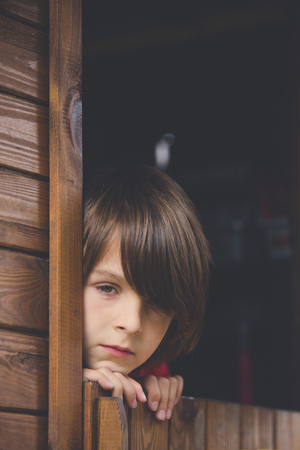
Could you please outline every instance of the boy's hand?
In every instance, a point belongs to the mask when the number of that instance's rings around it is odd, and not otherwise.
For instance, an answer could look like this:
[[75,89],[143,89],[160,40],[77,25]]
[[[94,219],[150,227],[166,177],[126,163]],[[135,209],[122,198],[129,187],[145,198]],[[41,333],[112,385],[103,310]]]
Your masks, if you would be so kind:
[[137,406],[137,400],[141,402],[146,402],[146,397],[144,393],[141,385],[135,380],[118,372],[113,372],[108,368],[105,367],[98,370],[87,369],[83,369],[83,381],[91,381],[98,382],[101,387],[105,390],[112,390],[112,397],[121,397],[124,395],[126,401],[129,407],[134,408]]
[[170,419],[172,414],[173,406],[177,404],[180,398],[183,388],[183,379],[181,376],[177,375],[173,377],[158,377],[151,375],[144,377],[141,381],[142,385],[146,390],[148,394],[148,405],[151,410],[156,412],[155,417],[159,420]]

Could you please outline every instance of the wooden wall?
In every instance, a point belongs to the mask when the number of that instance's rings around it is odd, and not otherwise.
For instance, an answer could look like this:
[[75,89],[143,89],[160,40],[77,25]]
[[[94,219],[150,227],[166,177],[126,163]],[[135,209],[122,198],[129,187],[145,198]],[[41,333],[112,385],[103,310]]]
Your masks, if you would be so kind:
[[48,25],[49,9],[47,0],[7,0],[1,2],[0,10],[0,282],[0,450],[16,448],[29,449],[47,449],[48,369],[48,252],[49,204],[48,195],[49,187],[48,126],[49,44]]

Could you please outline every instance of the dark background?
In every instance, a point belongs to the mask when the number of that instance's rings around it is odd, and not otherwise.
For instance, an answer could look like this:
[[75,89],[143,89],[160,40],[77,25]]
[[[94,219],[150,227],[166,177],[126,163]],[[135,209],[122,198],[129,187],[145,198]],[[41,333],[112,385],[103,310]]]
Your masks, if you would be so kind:
[[296,290],[292,275],[295,270],[295,251],[297,238],[292,232],[296,227],[294,193],[296,178],[297,151],[293,143],[293,129],[296,113],[297,68],[295,62],[296,49],[295,28],[296,7],[292,1],[230,1],[214,0],[182,2],[176,6],[165,1],[147,3],[112,1],[95,7],[95,2],[84,0],[83,5],[83,92],[84,167],[86,171],[97,166],[143,164],[155,165],[154,147],[165,133],[173,133],[176,138],[171,150],[171,159],[166,171],[184,187],[195,203],[212,251],[214,264],[211,268],[211,286],[202,339],[193,354],[171,365],[173,371],[185,377],[184,395],[231,401],[251,402],[262,406],[290,409],[294,408],[293,299]]

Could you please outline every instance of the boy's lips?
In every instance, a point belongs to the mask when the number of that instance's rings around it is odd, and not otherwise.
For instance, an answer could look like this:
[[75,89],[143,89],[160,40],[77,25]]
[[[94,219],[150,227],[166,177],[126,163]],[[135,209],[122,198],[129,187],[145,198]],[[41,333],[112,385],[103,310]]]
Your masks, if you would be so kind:
[[110,353],[116,356],[126,357],[127,356],[131,356],[134,354],[129,348],[125,347],[116,346],[106,345],[101,345],[101,347]]

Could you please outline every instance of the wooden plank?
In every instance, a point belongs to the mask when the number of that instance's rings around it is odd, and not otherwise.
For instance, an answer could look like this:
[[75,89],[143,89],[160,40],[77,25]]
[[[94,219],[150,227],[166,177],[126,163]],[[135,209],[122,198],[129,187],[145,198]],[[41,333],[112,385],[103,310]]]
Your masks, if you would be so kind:
[[[97,450],[128,450],[128,428],[126,415],[123,402],[121,398],[103,397],[98,399],[98,417]],[[139,447],[143,449],[147,447]]]
[[42,31],[36,30],[15,20],[0,15],[0,52],[1,56],[0,63],[0,89],[14,92],[21,96],[42,100],[48,103],[48,91],[49,73],[48,64],[49,60],[48,55],[48,35]]
[[0,172],[0,202],[1,206],[0,213],[0,219],[4,221],[16,223],[44,230],[48,230],[49,226],[49,206],[48,183],[25,176],[21,174],[2,169]]
[[241,405],[241,448],[249,450],[266,449],[274,449],[274,411],[263,408],[256,407],[245,405]]
[[239,422],[240,414],[240,408],[238,404],[224,403],[213,401],[207,401],[207,437],[206,450],[216,450],[220,449],[225,450],[240,450]]
[[81,449],[82,445],[82,184],[81,109],[81,62],[82,58],[81,41],[81,0],[50,0],[50,158],[50,323],[49,432],[49,447],[55,449]]
[[156,419],[153,412],[149,408],[147,404],[138,403],[137,408],[133,409],[128,408],[129,439],[129,446],[130,450],[138,450],[142,449],[153,450],[166,450],[168,447],[168,427],[169,421],[167,420],[161,422]]
[[49,167],[49,127],[48,108],[36,105],[9,95],[0,94],[0,165],[1,165],[44,176],[48,176]]
[[12,327],[14,326],[44,331],[48,330],[48,261],[40,258],[0,249],[0,324]]
[[169,439],[170,443],[170,450],[201,450],[205,449],[206,421],[206,400],[182,397],[177,405],[174,407],[171,420],[170,433]]
[[0,245],[15,248],[22,250],[36,252],[44,254],[44,253],[48,253],[49,247],[48,231],[35,228],[20,224],[0,220]]
[[24,414],[20,414],[8,412],[0,412],[0,446],[1,450],[13,450],[17,449],[28,450],[47,450],[47,417],[40,417]]
[[1,0],[0,11],[2,13],[10,15],[33,24],[38,25],[48,30],[49,14],[49,5],[47,0],[26,0],[26,2],[23,0]]
[[299,450],[300,446],[300,413],[296,412],[280,411],[275,411],[275,449],[282,450],[288,449],[289,450]]
[[98,408],[97,399],[101,397],[110,397],[110,392],[102,389],[99,384],[94,382],[87,381],[83,383],[83,450],[96,450],[97,446],[97,426]]
[[48,362],[47,351],[42,355],[40,355],[42,349],[47,350],[47,344],[45,339],[39,337],[24,335],[17,333],[8,332],[4,330],[0,330],[0,379],[6,381],[0,383],[0,408],[13,408],[31,410],[39,410],[46,411],[48,402]]

